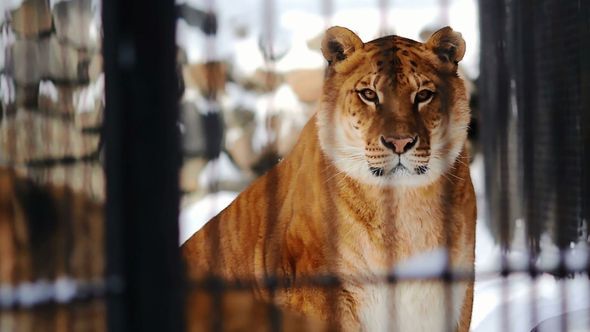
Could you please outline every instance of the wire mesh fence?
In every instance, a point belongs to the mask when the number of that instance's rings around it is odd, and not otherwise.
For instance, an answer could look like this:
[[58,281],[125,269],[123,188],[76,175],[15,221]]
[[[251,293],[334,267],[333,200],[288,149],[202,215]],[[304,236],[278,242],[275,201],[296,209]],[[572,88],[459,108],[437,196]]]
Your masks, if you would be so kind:
[[[242,4],[221,1],[149,2],[24,0],[2,7],[1,61],[0,176],[0,331],[126,330],[191,331],[228,330],[292,331],[339,329],[339,324],[296,313],[283,306],[289,294],[305,288],[308,301],[319,295],[327,302],[325,317],[337,317],[344,301],[343,284],[395,291],[412,284],[439,283],[442,293],[440,330],[455,330],[458,299],[453,292],[460,283],[475,281],[475,301],[471,329],[477,331],[559,331],[590,330],[590,301],[588,239],[589,158],[590,6],[582,1],[430,1],[412,4],[382,0],[370,5],[334,1],[286,3],[271,0]],[[366,40],[393,33],[424,41],[439,27],[450,24],[467,38],[469,51],[462,63],[473,113],[468,145],[472,155],[471,165],[478,198],[477,263],[475,270],[452,267],[449,248],[454,248],[452,211],[443,211],[442,249],[392,264],[390,268],[374,274],[371,265],[360,273],[344,273],[335,267],[311,274],[266,273],[228,278],[199,273],[182,278],[182,254],[178,246],[203,225],[194,220],[213,216],[260,175],[265,174],[290,153],[300,132],[319,107],[326,68],[321,48],[323,30],[334,24],[348,25]],[[321,216],[334,222],[327,224],[326,251],[338,258],[345,235],[333,201]],[[209,238],[206,251],[219,258],[210,267],[221,270],[232,259],[224,256],[225,238]],[[264,187],[265,203],[272,207],[280,203],[278,188],[282,180],[271,172]],[[403,318],[390,313],[378,316],[380,330],[404,330]],[[464,17],[479,17],[479,32],[459,29],[478,22]],[[269,227],[258,236],[272,239],[278,231]],[[411,22],[428,15],[435,20],[431,25]],[[279,212],[269,208],[263,219],[274,220]],[[388,298],[384,305],[405,306]],[[435,309],[435,299],[420,299]]]

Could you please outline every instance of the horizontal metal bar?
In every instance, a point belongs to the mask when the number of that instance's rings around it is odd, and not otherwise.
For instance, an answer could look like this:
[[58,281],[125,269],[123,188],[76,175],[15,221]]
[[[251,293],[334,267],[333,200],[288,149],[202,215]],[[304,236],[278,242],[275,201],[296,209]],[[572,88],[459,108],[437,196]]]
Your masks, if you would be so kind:
[[453,282],[464,281],[483,280],[501,277],[505,278],[512,275],[519,274],[525,274],[535,278],[539,277],[544,274],[559,276],[563,276],[571,274],[583,274],[590,275],[588,269],[557,269],[538,270],[536,269],[515,269],[489,270],[476,273],[472,273],[464,271],[452,271],[434,274],[430,273],[393,273],[378,275],[370,274],[341,277],[334,275],[321,275],[298,278],[295,281],[291,280],[271,277],[261,278],[247,278],[227,280],[212,276],[201,280],[191,280],[187,281],[188,288],[195,290],[209,290],[213,291],[232,290],[244,290],[253,288],[282,289],[290,288],[321,287],[337,287],[345,283],[350,283],[367,285],[386,284],[393,284],[406,281],[423,281],[427,280],[432,281]]
[[52,281],[46,280],[39,280],[31,282],[22,282],[15,285],[5,284],[0,285],[0,310],[10,310],[18,308],[32,308],[49,304],[63,304],[104,298],[106,294],[122,294],[123,288],[123,284],[121,280],[116,278],[91,280],[85,280],[63,277]]

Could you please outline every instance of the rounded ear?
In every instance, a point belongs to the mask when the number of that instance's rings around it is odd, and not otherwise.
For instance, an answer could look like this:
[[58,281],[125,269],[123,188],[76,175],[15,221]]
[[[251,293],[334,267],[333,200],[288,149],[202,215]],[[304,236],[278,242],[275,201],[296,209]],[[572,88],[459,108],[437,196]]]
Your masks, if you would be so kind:
[[324,56],[330,65],[344,60],[351,56],[356,51],[363,48],[364,45],[360,38],[352,31],[344,27],[334,26],[327,30],[323,39],[321,49]]
[[452,30],[453,29],[447,26],[437,31],[426,41],[425,45],[435,53],[441,61],[457,65],[459,61],[461,61],[465,53],[466,44],[460,33]]

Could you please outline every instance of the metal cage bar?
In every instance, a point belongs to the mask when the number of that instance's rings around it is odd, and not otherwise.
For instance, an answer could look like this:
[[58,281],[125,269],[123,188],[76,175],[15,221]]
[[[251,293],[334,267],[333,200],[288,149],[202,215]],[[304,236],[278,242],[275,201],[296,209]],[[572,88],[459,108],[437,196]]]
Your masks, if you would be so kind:
[[107,281],[121,284],[122,294],[107,296],[109,331],[182,331],[184,324],[180,260],[178,246],[178,228],[177,224],[179,204],[178,173],[180,158],[177,124],[178,110],[178,81],[176,75],[176,55],[175,34],[176,12],[174,1],[149,0],[145,1],[128,1],[106,0],[103,4],[105,91],[106,99],[105,122],[106,173],[107,183],[106,217],[107,234]]

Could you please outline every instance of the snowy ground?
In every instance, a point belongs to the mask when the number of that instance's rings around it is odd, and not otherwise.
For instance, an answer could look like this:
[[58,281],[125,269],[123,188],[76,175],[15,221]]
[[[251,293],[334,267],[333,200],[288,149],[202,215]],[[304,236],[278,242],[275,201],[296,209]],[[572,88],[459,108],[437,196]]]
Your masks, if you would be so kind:
[[[485,207],[483,176],[483,158],[479,155],[471,166],[472,177],[477,194],[479,215],[476,236],[476,275],[475,296],[472,323],[472,331],[481,332],[504,331],[530,331],[540,323],[566,312],[578,312],[568,316],[567,331],[590,331],[590,322],[583,317],[590,317],[590,284],[588,277],[579,275],[572,279],[557,281],[553,276],[543,275],[533,280],[526,274],[513,274],[504,279],[497,274],[490,275],[489,271],[498,271],[500,264],[500,248],[494,243],[483,219]],[[549,268],[556,264],[557,249],[545,243],[543,250],[544,267]],[[587,251],[583,250],[567,252],[572,258],[568,266],[576,268],[579,262],[587,262]],[[524,252],[513,252],[510,257],[514,267],[521,267],[526,260],[513,258],[525,257]],[[561,331],[561,325],[548,324],[539,331]],[[558,318],[557,323],[562,323]]]

